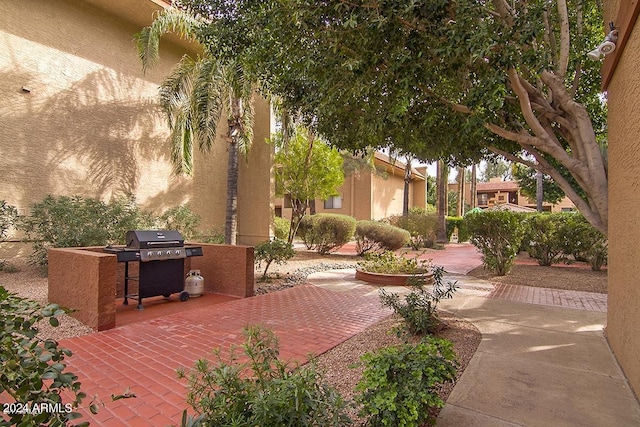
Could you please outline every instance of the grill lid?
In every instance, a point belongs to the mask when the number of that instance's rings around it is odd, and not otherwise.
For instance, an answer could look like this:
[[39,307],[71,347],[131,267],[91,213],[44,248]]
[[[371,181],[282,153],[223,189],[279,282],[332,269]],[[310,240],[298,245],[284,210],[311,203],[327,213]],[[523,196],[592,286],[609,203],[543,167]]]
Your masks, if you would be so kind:
[[128,248],[138,249],[157,248],[165,248],[184,247],[184,240],[181,234],[176,230],[131,230],[126,232],[126,243]]

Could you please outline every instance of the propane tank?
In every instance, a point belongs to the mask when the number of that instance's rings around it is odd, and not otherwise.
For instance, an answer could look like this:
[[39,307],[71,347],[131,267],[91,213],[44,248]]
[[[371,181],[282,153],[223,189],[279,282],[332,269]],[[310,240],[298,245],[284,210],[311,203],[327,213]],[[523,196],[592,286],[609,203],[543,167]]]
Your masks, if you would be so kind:
[[185,282],[185,289],[189,294],[190,297],[197,297],[201,296],[204,290],[204,279],[201,275],[199,270],[190,270],[186,277]]

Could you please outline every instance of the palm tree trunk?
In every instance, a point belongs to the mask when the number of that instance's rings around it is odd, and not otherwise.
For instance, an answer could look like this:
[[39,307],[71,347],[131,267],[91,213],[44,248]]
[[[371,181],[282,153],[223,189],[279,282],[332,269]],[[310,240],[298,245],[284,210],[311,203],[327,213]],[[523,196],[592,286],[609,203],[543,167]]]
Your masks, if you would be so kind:
[[238,144],[235,137],[231,137],[231,141],[229,145],[227,180],[227,200],[225,226],[225,244],[235,245],[237,242],[237,210],[238,188]]
[[470,190],[471,204],[471,209],[473,209],[477,207],[477,170],[476,165],[475,163],[472,167],[471,174],[471,186]]
[[403,201],[403,216],[408,218],[409,212],[409,198],[411,178],[411,158],[407,156],[405,160],[406,160],[404,175]]
[[438,224],[437,237],[436,239],[438,243],[447,243],[446,225],[447,205],[447,181],[445,169],[447,167],[443,161],[439,160],[437,163],[437,214]]

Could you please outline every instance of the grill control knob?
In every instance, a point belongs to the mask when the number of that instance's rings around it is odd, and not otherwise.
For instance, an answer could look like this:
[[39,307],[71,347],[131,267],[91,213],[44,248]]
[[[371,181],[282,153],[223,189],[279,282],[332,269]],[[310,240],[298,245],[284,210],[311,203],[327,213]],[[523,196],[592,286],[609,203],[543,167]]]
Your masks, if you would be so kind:
[[180,255],[181,254],[181,250],[177,249],[179,250],[175,250],[175,254],[177,255]]
[[167,256],[171,256],[171,251],[169,250],[167,250],[166,253]]
[[149,257],[153,257],[154,254],[153,251],[148,251],[146,255]]
[[162,256],[162,251],[157,251],[157,254],[159,257]]

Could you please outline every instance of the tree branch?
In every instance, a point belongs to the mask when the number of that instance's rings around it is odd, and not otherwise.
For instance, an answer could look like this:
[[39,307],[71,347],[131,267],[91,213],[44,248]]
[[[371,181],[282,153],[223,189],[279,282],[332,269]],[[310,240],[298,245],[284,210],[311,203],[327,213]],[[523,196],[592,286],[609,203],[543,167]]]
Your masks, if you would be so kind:
[[570,37],[569,20],[566,0],[557,0],[557,5],[560,24],[560,56],[558,64],[557,63],[556,73],[560,78],[564,78],[568,68],[570,48]]

